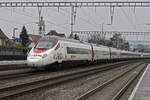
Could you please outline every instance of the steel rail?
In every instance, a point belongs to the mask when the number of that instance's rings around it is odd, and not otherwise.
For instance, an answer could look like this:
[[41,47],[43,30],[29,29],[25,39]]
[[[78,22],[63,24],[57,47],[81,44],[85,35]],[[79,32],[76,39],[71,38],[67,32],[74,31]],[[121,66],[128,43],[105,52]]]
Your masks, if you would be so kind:
[[131,76],[131,78],[121,90],[119,91],[118,92],[112,99],[113,100],[119,100],[119,99],[125,92],[134,81],[136,78],[137,80],[138,75],[139,77],[140,75],[147,66],[149,64],[145,65],[146,66],[142,68],[140,72],[136,73],[135,72],[132,78]]
[[142,64],[146,63],[144,62],[145,63],[141,63],[129,70],[123,73],[122,74],[115,77],[109,80],[102,84],[91,90],[90,90],[82,95],[74,99],[77,100],[85,100],[89,97],[94,94],[99,90],[102,89],[113,82],[120,78],[126,74],[130,72],[141,65]]
[[[1,75],[0,74],[0,79],[1,81],[6,80],[19,78],[23,77],[32,76],[30,75],[42,74],[40,73],[39,73],[35,70],[28,70],[30,71],[20,72],[11,74]],[[43,73],[44,73],[44,72],[43,71]]]
[[90,75],[105,71],[110,70],[110,69],[119,67],[124,65],[125,63],[126,65],[134,62],[126,63],[128,62],[121,62],[123,63],[111,64],[104,67],[97,68],[90,70],[82,71],[69,74],[61,76],[59,76],[47,79],[35,81],[33,82],[26,83],[13,86],[4,88],[2,86],[0,89],[0,99],[5,98],[12,96],[13,96],[24,93],[35,90],[50,86],[56,85],[62,83],[76,79],[84,77]]
[[[1,81],[4,80],[12,79],[17,78],[29,76],[34,75],[46,74],[44,73],[48,71],[45,70],[44,72],[42,72],[38,70],[30,69],[32,70],[26,70],[22,72],[22,69],[21,72],[18,72],[20,70],[16,69],[17,71],[17,72],[13,72],[8,70],[9,71],[0,71],[0,79]],[[110,62],[110,64],[111,64],[111,63]],[[24,70],[24,69],[23,68],[23,70]],[[50,71],[49,70],[49,72],[50,72]]]
[[19,65],[0,65],[0,71],[15,70],[18,69],[29,69],[31,67],[28,67],[28,66],[24,64],[25,65],[21,64]]

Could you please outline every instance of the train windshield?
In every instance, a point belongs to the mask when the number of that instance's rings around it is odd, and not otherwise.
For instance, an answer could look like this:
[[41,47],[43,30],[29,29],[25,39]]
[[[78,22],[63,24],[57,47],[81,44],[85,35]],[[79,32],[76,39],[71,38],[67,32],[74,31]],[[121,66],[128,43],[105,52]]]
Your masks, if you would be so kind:
[[37,49],[50,49],[51,48],[55,45],[58,40],[55,38],[51,38],[53,37],[49,38],[51,37],[47,38],[43,38],[39,41],[35,47]]

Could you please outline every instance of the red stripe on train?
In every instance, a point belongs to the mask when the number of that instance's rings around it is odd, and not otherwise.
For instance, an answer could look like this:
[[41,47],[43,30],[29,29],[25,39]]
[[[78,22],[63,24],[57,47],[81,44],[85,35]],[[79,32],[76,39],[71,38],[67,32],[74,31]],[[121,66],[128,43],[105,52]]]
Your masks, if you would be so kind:
[[49,49],[38,49],[34,48],[33,51],[35,53],[42,53],[48,50]]

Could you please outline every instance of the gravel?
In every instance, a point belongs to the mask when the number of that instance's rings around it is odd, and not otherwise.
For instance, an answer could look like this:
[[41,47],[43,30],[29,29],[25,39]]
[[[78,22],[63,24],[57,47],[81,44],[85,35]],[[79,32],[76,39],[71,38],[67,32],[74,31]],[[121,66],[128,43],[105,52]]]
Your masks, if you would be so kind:
[[[90,76],[86,77],[71,81],[66,83],[51,87],[47,88],[48,89],[43,88],[43,90],[32,92],[34,93],[30,93],[24,94],[21,96],[10,98],[7,99],[10,100],[75,100],[73,99],[84,93],[87,91],[92,89],[98,85],[103,83],[104,82],[105,82],[111,78],[126,70],[127,70],[125,66],[124,67],[118,68],[103,72]],[[53,74],[51,73],[51,75],[55,75]],[[68,72],[70,72],[69,70]],[[57,73],[58,75],[58,72]]]
[[100,97],[101,99],[102,100],[111,100],[114,95],[116,95],[116,94],[128,81],[134,74],[135,72],[139,72],[142,68],[143,67],[139,67],[137,68],[133,71],[132,71],[120,78],[116,80],[116,81],[109,85],[104,88],[100,91],[95,94],[87,99],[88,100],[99,100]]
[[[74,68],[66,70],[59,71],[53,72],[45,72],[41,74],[37,74],[26,77],[24,77],[20,79],[21,78],[15,79],[17,78],[13,79],[0,81],[0,89],[10,87],[21,84],[35,82],[36,81],[43,80],[56,77],[59,76],[60,76],[72,73],[83,71],[96,68],[99,67],[103,67],[108,65],[102,65],[100,66],[93,66],[89,68],[90,67],[78,68]],[[111,65],[113,64],[108,64]]]

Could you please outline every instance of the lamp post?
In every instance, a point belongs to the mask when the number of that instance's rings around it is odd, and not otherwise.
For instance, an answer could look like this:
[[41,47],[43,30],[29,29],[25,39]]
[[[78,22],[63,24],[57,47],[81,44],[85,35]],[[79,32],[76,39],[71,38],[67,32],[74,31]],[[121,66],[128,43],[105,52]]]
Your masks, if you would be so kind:
[[12,37],[14,41],[14,47],[15,45],[15,31],[19,29],[17,28],[13,28],[13,37]]
[[103,35],[104,23],[102,23],[102,37]]
[[[102,23],[101,26],[102,31],[102,35],[104,35],[104,29],[104,25],[111,25],[113,24],[108,24]],[[104,37],[105,37],[106,36],[104,36]]]
[[[102,37],[104,43],[104,41],[106,33],[105,35],[104,33],[104,25],[111,25],[113,24],[108,24],[102,23],[101,25],[102,33]],[[105,43],[102,44],[106,45],[105,44]]]

